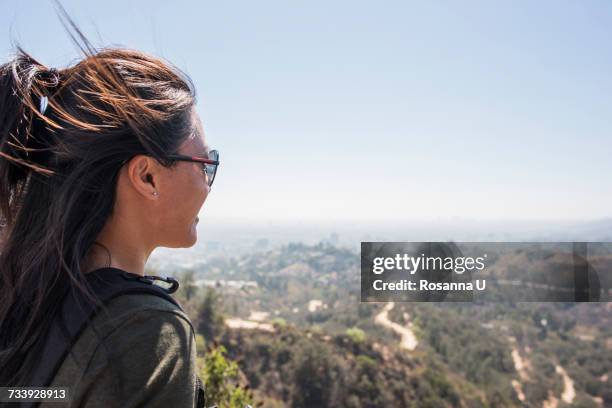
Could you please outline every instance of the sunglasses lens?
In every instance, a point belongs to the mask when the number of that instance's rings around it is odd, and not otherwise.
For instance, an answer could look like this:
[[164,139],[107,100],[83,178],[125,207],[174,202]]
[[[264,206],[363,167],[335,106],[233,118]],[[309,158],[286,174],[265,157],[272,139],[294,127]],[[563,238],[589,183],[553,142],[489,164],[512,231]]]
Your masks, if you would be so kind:
[[[206,165],[207,177],[208,175],[209,182],[209,186],[212,186],[217,170],[218,165]],[[211,150],[209,153],[209,158],[212,160],[218,161],[219,157],[219,155],[217,150]]]

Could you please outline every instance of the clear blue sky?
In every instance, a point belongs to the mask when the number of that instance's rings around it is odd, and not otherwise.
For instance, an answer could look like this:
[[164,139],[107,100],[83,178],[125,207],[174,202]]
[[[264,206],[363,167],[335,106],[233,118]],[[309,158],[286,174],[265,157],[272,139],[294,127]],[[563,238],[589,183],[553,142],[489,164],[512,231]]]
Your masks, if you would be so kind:
[[[401,220],[458,217],[481,219],[594,219],[612,215],[612,3],[608,1],[332,1],[114,1],[89,2],[66,0],[64,4],[96,46],[121,45],[136,48],[168,59],[192,76],[199,95],[198,109],[202,117],[209,144],[221,150],[222,164],[213,190],[202,213],[207,219],[318,220]],[[49,66],[65,66],[78,56],[55,14],[52,1],[4,0],[0,17],[0,44],[4,59],[11,53],[11,38]]]

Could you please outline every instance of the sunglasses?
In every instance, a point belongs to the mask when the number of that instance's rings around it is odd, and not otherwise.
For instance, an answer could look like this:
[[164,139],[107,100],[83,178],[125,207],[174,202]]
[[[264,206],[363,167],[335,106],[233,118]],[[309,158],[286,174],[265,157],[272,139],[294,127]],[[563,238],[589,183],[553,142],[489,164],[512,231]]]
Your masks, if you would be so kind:
[[216,150],[210,150],[208,154],[208,158],[199,157],[195,156],[177,155],[169,155],[168,158],[172,160],[192,162],[196,162],[201,164],[203,172],[207,175],[208,179],[208,184],[211,188],[219,165],[219,152]]

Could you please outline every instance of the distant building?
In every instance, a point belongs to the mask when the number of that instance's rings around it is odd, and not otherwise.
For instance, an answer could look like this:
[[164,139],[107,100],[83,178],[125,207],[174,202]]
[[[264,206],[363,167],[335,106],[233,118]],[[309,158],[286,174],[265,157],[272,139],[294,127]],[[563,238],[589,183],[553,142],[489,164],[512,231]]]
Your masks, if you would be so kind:
[[194,282],[197,287],[205,287],[226,288],[235,289],[250,288],[254,288],[258,287],[257,281],[235,280],[217,280],[201,279]]

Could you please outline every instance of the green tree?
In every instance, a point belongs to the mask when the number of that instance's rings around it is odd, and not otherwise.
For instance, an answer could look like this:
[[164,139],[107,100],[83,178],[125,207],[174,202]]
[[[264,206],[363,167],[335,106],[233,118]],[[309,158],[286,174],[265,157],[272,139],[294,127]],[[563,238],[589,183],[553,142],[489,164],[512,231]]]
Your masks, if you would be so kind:
[[319,344],[311,343],[307,343],[300,351],[297,360],[297,365],[294,374],[294,387],[291,406],[296,408],[317,407],[323,407],[329,405],[332,389],[335,379],[332,357],[327,348]]
[[213,289],[209,287],[199,308],[198,317],[198,332],[203,335],[207,342],[211,341],[222,334],[224,327],[224,319],[221,310],[221,302],[218,293]]
[[195,282],[195,274],[193,270],[188,270],[183,274],[182,278],[181,287],[183,291],[185,298],[188,302],[190,300],[196,295],[198,288]]
[[248,405],[254,404],[252,392],[245,386],[237,385],[238,369],[236,362],[227,360],[224,355],[226,351],[225,347],[221,345],[209,351],[204,357],[201,363],[200,376],[203,379],[206,397],[207,406],[215,405],[220,408],[243,408]]
[[352,339],[353,342],[358,343],[362,343],[366,340],[366,336],[365,332],[361,329],[357,327],[351,327],[353,328],[348,328],[345,333],[348,337]]

